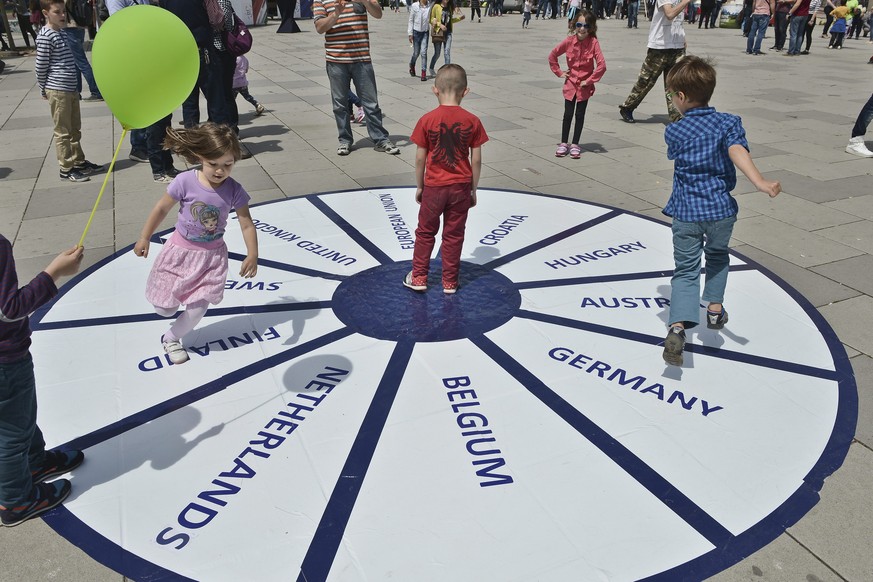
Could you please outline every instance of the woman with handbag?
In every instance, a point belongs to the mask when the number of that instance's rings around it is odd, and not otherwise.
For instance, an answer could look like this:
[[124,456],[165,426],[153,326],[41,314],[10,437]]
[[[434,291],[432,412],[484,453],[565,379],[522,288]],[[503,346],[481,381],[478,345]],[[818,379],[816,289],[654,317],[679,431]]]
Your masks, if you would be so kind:
[[454,0],[435,0],[434,4],[431,10],[431,17],[430,22],[432,26],[431,36],[434,46],[434,54],[430,63],[430,75],[435,77],[435,64],[439,56],[441,50],[445,45],[444,54],[444,64],[451,64],[451,50],[453,23],[463,20],[465,17],[460,11],[460,9],[455,7]]

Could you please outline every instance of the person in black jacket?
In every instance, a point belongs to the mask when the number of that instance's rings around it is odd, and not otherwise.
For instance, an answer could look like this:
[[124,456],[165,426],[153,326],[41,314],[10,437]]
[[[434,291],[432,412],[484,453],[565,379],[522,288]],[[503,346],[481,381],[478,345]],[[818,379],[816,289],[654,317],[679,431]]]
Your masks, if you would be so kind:
[[208,121],[235,126],[227,107],[228,97],[224,86],[230,84],[224,82],[225,70],[221,56],[213,41],[213,33],[203,2],[194,0],[161,0],[161,6],[175,15],[189,28],[197,45],[200,56],[200,67],[197,82],[192,92],[182,105],[183,124],[187,129],[200,124],[199,97],[201,90],[207,102]]

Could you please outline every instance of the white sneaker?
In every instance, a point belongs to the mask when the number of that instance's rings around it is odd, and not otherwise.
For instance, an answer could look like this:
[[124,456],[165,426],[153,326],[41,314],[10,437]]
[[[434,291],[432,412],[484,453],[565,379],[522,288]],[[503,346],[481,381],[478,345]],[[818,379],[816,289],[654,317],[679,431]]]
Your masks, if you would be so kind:
[[866,147],[863,136],[858,136],[850,139],[848,144],[844,150],[848,153],[861,157],[869,158],[873,157],[873,153]]
[[189,359],[187,352],[179,340],[167,341],[162,341],[163,348],[172,363],[178,365],[187,362]]
[[365,117],[365,113],[362,107],[357,107],[355,115],[355,122],[357,123],[361,123],[364,121]]

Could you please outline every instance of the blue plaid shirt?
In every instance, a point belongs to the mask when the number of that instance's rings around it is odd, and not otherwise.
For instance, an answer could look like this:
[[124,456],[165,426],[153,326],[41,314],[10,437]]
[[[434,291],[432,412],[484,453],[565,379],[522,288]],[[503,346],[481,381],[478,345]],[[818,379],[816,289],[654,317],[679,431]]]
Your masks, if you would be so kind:
[[727,150],[733,145],[738,144],[749,149],[740,117],[730,114],[717,112],[713,107],[699,107],[687,111],[683,119],[667,126],[665,133],[668,159],[674,160],[673,190],[663,213],[684,222],[699,222],[720,220],[738,214],[738,203],[730,194],[736,185],[736,170]]

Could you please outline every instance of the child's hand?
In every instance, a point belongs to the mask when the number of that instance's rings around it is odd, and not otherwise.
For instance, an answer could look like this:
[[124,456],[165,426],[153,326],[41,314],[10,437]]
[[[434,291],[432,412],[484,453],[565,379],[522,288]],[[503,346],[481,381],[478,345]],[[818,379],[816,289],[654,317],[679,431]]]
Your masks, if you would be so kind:
[[140,257],[147,258],[150,245],[149,239],[141,238],[135,243],[134,252],[136,256]]
[[415,198],[416,202],[420,205],[422,200],[423,188],[418,187],[416,191]]
[[56,281],[62,276],[68,276],[76,273],[84,256],[84,251],[83,247],[76,246],[60,254],[45,268],[45,272]]
[[244,260],[241,265],[240,276],[247,278],[251,278],[255,276],[257,272],[257,256],[253,256],[249,255]]
[[476,190],[472,190],[471,193],[471,203],[470,208],[475,207],[477,204],[477,195]]
[[771,198],[777,196],[781,191],[781,186],[780,182],[776,181],[765,181],[761,184],[757,186],[760,192],[767,193]]

